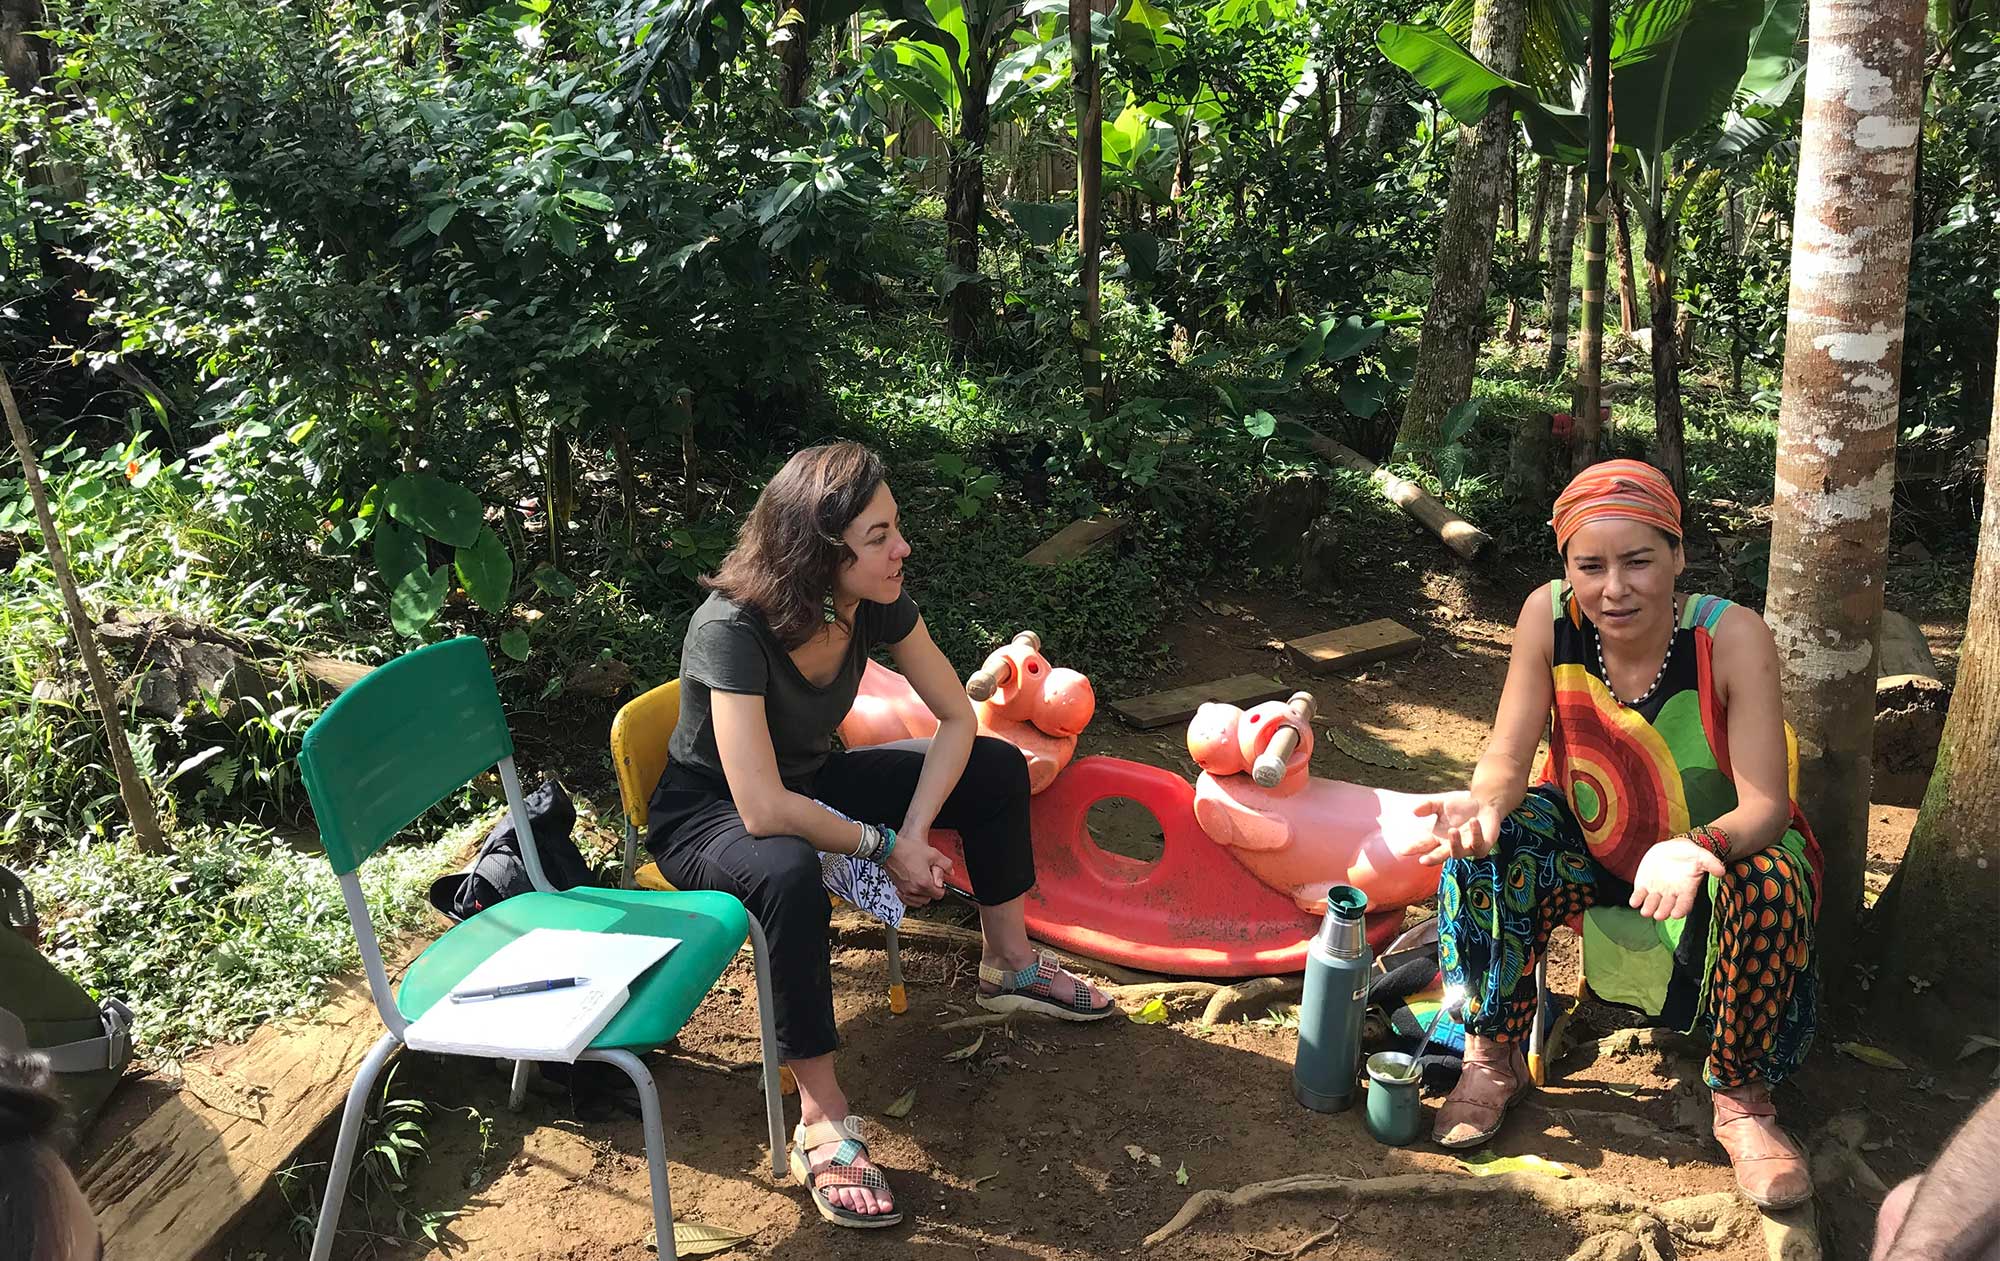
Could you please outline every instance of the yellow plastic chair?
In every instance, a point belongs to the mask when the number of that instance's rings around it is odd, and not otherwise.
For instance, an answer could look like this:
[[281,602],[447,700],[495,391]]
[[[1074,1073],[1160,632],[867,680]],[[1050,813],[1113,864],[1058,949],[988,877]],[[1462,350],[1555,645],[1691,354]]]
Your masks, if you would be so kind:
[[[1617,955],[1622,951],[1639,953],[1632,944],[1657,945],[1656,923],[1627,906],[1613,905],[1589,907],[1573,924],[1585,946],[1579,957],[1579,1001],[1591,993],[1588,965],[1593,949]],[[1536,1004],[1527,1057],[1530,1079],[1538,1086],[1546,1083],[1546,1062],[1543,1027],[1548,997],[1545,956],[1535,966]],[[1788,793],[1792,801],[1797,801],[1799,773],[1798,740],[1790,721],[1784,723],[1787,752]],[[1661,1011],[1633,995],[1615,994],[1608,989],[1603,997],[1641,1010],[1657,1020]],[[1662,965],[1671,970],[1671,958],[1666,958]]]
[[[621,707],[611,726],[610,742],[625,819],[625,833],[621,883],[623,887],[668,890],[674,889],[650,858],[640,865],[639,839],[647,826],[650,799],[668,763],[668,744],[679,719],[680,681],[676,678],[654,688]],[[884,924],[889,983],[889,1007],[894,1014],[904,1014],[908,1005],[901,964],[897,929]],[[836,906],[841,900],[828,895]]]

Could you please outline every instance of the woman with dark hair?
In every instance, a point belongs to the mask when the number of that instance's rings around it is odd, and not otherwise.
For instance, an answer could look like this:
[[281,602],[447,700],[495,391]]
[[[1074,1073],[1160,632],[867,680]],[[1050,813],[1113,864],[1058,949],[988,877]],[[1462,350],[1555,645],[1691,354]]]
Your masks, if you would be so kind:
[[0,1261],[88,1261],[102,1256],[102,1241],[90,1207],[54,1144],[63,1104],[52,1088],[44,1059],[0,1051]]
[[[836,1079],[828,900],[822,884],[821,852],[880,863],[908,905],[941,897],[952,863],[927,842],[933,825],[959,832],[984,938],[978,1002],[997,1011],[1031,1009],[1069,1020],[1099,1020],[1115,1010],[1108,997],[1034,950],[1026,935],[1022,899],[1034,882],[1026,762],[1013,745],[981,735],[961,682],[902,587],[907,544],[880,458],[856,443],[834,443],[798,452],[763,490],[690,623],[681,653],[681,707],[667,768],[650,804],[648,845],[665,877],[680,888],[724,890],[742,900],[767,933],[780,1053],[798,1082],[802,1116],[793,1138],[791,1169],[825,1219],[845,1226],[891,1226],[902,1218]],[[933,738],[836,752],[831,738],[852,705],[868,654],[883,646],[940,724]]]
[[[1589,467],[1557,498],[1552,521],[1566,576],[1529,595],[1519,617],[1494,731],[1466,791],[1441,795],[1418,808],[1433,817],[1436,848],[1423,861],[1439,864],[1440,964],[1469,997],[1464,1073],[1435,1120],[1434,1139],[1448,1148],[1476,1147],[1497,1132],[1508,1109],[1531,1089],[1522,1047],[1535,1011],[1535,968],[1553,928],[1594,905],[1626,904],[1654,920],[1673,961],[1660,998],[1662,1023],[1711,1034],[1704,1077],[1713,1094],[1713,1134],[1732,1162],[1740,1192],[1762,1207],[1789,1207],[1812,1194],[1804,1158],[1777,1123],[1769,1088],[1799,1067],[1815,1027],[1817,988],[1813,932],[1819,850],[1788,789],[1788,757],[1773,633],[1755,612],[1715,596],[1677,594],[1675,581],[1684,568],[1679,499],[1662,473],[1636,460],[1616,460]],[[1540,784],[1530,788],[1530,766],[1545,726],[1551,735]]]

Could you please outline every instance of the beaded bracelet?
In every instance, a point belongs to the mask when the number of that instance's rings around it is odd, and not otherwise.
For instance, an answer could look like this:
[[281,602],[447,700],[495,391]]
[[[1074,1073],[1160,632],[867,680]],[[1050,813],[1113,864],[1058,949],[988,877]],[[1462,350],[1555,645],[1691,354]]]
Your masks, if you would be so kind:
[[1691,829],[1687,836],[1689,840],[1712,853],[1717,859],[1726,863],[1729,860],[1732,842],[1724,830],[1711,824],[1700,824]]
[[861,838],[852,856],[862,861],[867,861],[879,865],[885,863],[895,847],[896,835],[893,829],[860,822]]

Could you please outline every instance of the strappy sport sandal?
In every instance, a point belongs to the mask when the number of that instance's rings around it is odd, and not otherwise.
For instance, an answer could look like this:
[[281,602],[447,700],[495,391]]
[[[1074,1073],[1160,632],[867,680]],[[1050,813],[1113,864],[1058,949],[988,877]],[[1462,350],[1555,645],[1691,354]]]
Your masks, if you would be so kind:
[[[880,1194],[892,1194],[885,1176],[874,1165],[860,1166],[854,1161],[869,1154],[858,1117],[851,1115],[838,1121],[823,1121],[808,1127],[801,1123],[794,1131],[789,1164],[794,1179],[807,1189],[814,1205],[824,1220],[843,1227],[872,1229],[898,1225],[905,1217],[900,1205],[885,1213],[862,1213],[840,1206],[827,1193],[842,1187],[859,1187]],[[810,1164],[806,1153],[830,1143],[840,1143],[832,1157]]]
[[[1435,1121],[1432,1136],[1434,1142],[1449,1149],[1467,1149],[1485,1144],[1500,1130],[1508,1111],[1534,1088],[1519,1041],[1496,1043],[1482,1038],[1477,1049],[1468,1043],[1459,1084],[1450,1094]],[[1503,1088],[1511,1076],[1514,1083],[1504,1102],[1498,1104],[1460,1096],[1461,1089],[1482,1085]]]
[[993,1012],[1029,1011],[1068,1021],[1093,1021],[1107,1018],[1118,1009],[1108,998],[1102,1007],[1093,1005],[1091,986],[1063,970],[1053,957],[1044,952],[1038,954],[1036,963],[1013,973],[982,963],[978,971],[981,984],[996,986],[995,993],[979,993],[977,1000],[980,1006]]

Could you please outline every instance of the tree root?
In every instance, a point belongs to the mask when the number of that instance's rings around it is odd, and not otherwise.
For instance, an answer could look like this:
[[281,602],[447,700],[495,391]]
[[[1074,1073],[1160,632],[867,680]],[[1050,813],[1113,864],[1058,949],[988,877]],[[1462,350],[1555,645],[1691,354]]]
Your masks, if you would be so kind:
[[[1554,1212],[1581,1216],[1602,1235],[1622,1234],[1631,1240],[1633,1261],[1665,1261],[1673,1255],[1669,1235],[1711,1247],[1751,1227],[1758,1214],[1730,1193],[1715,1193],[1650,1204],[1627,1192],[1584,1177],[1557,1179],[1534,1173],[1519,1172],[1483,1177],[1428,1173],[1356,1178],[1327,1175],[1300,1175],[1251,1184],[1229,1192],[1207,1189],[1194,1193],[1168,1223],[1145,1238],[1144,1247],[1154,1248],[1215,1211],[1249,1206],[1270,1199],[1296,1195],[1333,1194],[1354,1200],[1397,1201],[1443,1197],[1527,1199]],[[1606,1261],[1626,1255],[1621,1242],[1611,1240],[1601,1243],[1587,1242],[1571,1261]],[[1635,1228],[1649,1222],[1661,1229]]]
[[1336,1219],[1332,1226],[1310,1237],[1291,1248],[1282,1250],[1261,1248],[1247,1243],[1242,1245],[1249,1251],[1281,1261],[1297,1261],[1303,1254],[1320,1245],[1336,1240],[1344,1225],[1346,1214]]
[[1263,977],[1220,988],[1211,996],[1201,1019],[1204,1027],[1267,1010],[1273,1002],[1302,993],[1303,977]]
[[986,1028],[1008,1024],[1018,1016],[1027,1015],[1040,1015],[1040,1013],[1027,1013],[1016,1011],[1008,1012],[988,1012],[952,1020],[937,1027],[942,1031],[957,1031],[975,1028]]
[[1878,1202],[1889,1194],[1890,1189],[1863,1156],[1859,1147],[1867,1137],[1868,1115],[1864,1112],[1854,1111],[1835,1116],[1821,1127],[1809,1148],[1809,1163],[1815,1187],[1823,1193],[1833,1194],[1845,1193],[1855,1186],[1874,1196]]
[[1298,993],[1302,985],[1302,977],[1262,977],[1231,984],[1205,981],[1152,982],[1110,986],[1104,991],[1123,1007],[1133,1009],[1155,998],[1171,1006],[1200,999],[1207,1000],[1200,1024],[1206,1027],[1265,1009],[1273,1002]]
[[1647,1213],[1636,1213],[1626,1223],[1590,1236],[1581,1246],[1570,1254],[1566,1261],[1671,1261],[1675,1254],[1667,1229],[1659,1219]]
[[1176,981],[1111,985],[1104,988],[1106,993],[1123,1007],[1136,1008],[1156,997],[1171,1006],[1180,1002],[1211,998],[1225,987],[1218,982],[1196,981]]

